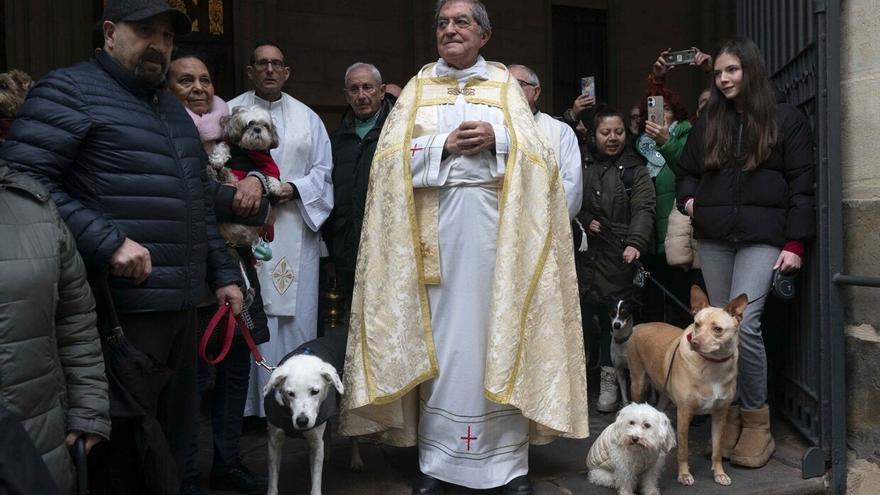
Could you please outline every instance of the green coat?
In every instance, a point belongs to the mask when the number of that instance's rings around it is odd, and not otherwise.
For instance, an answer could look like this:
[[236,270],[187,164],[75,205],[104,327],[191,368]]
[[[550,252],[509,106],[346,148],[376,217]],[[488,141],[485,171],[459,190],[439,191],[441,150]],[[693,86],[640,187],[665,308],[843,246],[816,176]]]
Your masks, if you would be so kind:
[[[651,247],[655,208],[655,191],[643,158],[628,145],[618,159],[607,159],[595,161],[593,157],[588,157],[584,171],[584,185],[583,206],[577,217],[589,234],[589,223],[595,219],[601,223],[603,232],[609,232],[629,246],[636,247],[643,257]],[[588,251],[577,253],[578,278],[582,293],[591,303],[609,303],[621,299],[638,299],[638,291],[634,291],[632,281],[634,270],[632,265],[624,263],[622,259],[623,248],[605,242],[601,236],[588,234]],[[627,197],[622,176],[624,169],[632,168],[632,189]]]
[[0,161],[0,273],[0,401],[23,419],[22,423],[63,494],[72,493],[74,486],[74,470],[65,438],[71,429],[97,434],[105,438],[110,436],[109,400],[101,346],[95,323],[94,302],[76,244],[44,188],[32,179],[11,171],[4,162]]
[[656,206],[655,237],[654,244],[656,254],[664,254],[664,244],[668,227],[668,219],[671,211],[675,206],[675,198],[676,176],[678,172],[678,161],[682,153],[692,126],[687,120],[678,123],[670,134],[670,139],[662,146],[657,149],[665,159],[666,163],[654,180],[654,184],[656,192]]

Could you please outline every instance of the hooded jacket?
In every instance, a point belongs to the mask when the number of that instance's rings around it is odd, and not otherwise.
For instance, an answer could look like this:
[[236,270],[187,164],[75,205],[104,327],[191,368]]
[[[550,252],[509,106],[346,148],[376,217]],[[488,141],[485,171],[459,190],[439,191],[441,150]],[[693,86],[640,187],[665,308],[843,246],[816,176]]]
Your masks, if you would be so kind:
[[[634,273],[633,265],[624,263],[622,255],[624,247],[606,241],[609,236],[637,249],[644,256],[651,247],[656,200],[654,188],[643,158],[630,147],[626,145],[621,154],[614,157],[592,156],[587,159],[584,171],[584,183],[583,206],[577,217],[588,233],[589,249],[585,252],[579,252],[576,261],[581,292],[591,303],[604,303],[614,300],[635,298],[632,281]],[[601,222],[603,234],[599,236],[590,233],[589,225],[593,219]],[[627,194],[623,177],[626,172],[633,177],[631,190]]]

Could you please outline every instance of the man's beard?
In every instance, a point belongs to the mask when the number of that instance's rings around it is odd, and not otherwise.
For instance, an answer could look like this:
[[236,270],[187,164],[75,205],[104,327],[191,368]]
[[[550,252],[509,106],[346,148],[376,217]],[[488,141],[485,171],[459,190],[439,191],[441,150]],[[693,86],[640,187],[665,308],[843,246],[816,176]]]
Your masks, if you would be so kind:
[[157,87],[165,84],[168,67],[168,61],[163,57],[151,57],[153,62],[161,61],[161,69],[156,72],[147,71],[144,66],[145,62],[144,55],[139,58],[134,70],[135,78],[144,83],[152,87]]

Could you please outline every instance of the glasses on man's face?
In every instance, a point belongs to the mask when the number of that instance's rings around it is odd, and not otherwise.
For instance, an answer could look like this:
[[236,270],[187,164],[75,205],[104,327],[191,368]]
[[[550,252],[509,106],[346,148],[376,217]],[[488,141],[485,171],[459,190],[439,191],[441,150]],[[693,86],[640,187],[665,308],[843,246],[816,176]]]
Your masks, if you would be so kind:
[[260,59],[255,62],[253,66],[262,71],[268,69],[270,65],[277,70],[283,69],[286,67],[283,61],[278,59]]
[[439,18],[437,21],[436,27],[438,31],[446,30],[450,23],[457,29],[461,30],[465,30],[469,28],[473,25],[473,19],[467,16],[459,16],[452,20],[445,18]]
[[527,81],[517,79],[518,82],[520,86],[524,89],[528,87],[534,88],[538,86],[537,85],[529,82]]
[[355,85],[345,88],[345,91],[352,97],[357,97],[362,90],[366,95],[371,95],[375,94],[379,87],[372,85],[366,84],[359,86]]

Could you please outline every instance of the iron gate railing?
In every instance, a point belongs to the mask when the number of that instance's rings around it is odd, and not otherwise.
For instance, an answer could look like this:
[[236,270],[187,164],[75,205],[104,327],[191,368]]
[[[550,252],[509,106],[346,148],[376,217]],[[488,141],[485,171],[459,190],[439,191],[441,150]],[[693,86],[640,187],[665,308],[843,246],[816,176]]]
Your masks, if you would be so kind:
[[810,248],[809,265],[803,270],[799,287],[801,295],[797,303],[768,309],[765,331],[769,350],[773,351],[771,397],[774,408],[788,418],[815,447],[805,454],[802,465],[803,477],[820,476],[827,467],[831,468],[831,489],[833,493],[845,493],[846,478],[845,435],[844,346],[841,297],[833,275],[839,283],[842,264],[840,141],[839,51],[840,47],[840,0],[737,0],[737,32],[753,39],[763,51],[773,81],[791,103],[799,107],[810,118],[816,142],[817,216],[817,239]]

